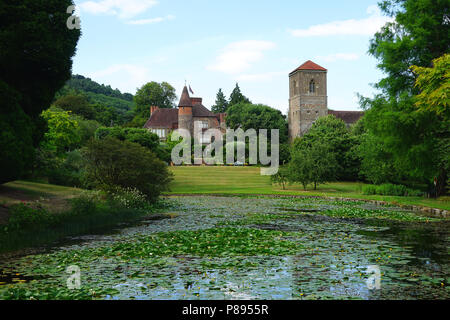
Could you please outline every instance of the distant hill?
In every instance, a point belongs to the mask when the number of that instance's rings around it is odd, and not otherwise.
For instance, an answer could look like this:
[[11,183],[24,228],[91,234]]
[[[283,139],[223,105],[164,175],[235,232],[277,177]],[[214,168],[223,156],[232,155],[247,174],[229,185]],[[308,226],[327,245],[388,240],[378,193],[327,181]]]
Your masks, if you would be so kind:
[[135,105],[132,94],[128,93],[121,93],[121,91],[117,89],[112,89],[110,85],[100,84],[92,80],[81,75],[74,75],[56,95],[55,100],[62,96],[76,93],[85,95],[91,104],[97,104],[117,109],[122,113],[124,113],[133,109]]

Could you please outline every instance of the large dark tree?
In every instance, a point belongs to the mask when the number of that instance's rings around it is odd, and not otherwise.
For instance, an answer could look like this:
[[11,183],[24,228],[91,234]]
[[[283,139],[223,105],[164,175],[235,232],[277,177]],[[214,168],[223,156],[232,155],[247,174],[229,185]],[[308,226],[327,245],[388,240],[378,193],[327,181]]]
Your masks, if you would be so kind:
[[[386,25],[372,40],[369,52],[379,60],[378,66],[387,75],[375,86],[382,92],[372,99],[362,99],[363,108],[369,109],[366,114],[366,124],[368,132],[376,137],[375,141],[383,144],[381,147],[386,158],[390,159],[395,172],[396,180],[412,181],[431,184],[435,176],[441,181],[445,181],[447,173],[445,169],[439,166],[441,162],[439,148],[441,139],[448,139],[449,132],[448,128],[443,128],[442,118],[431,112],[418,112],[415,103],[420,89],[414,86],[416,76],[410,66],[432,67],[432,60],[441,56],[448,52],[450,47],[450,38],[448,17],[450,13],[450,4],[448,0],[385,0],[380,3],[380,8],[388,15],[395,17],[395,21]],[[365,157],[374,158],[369,152]]]
[[43,135],[43,121],[39,119],[40,112],[49,106],[55,94],[71,76],[72,58],[75,54],[77,42],[80,36],[80,30],[76,29],[70,30],[67,26],[67,21],[70,15],[67,11],[68,7],[73,4],[71,0],[1,0],[0,5],[0,94],[0,124],[2,128],[2,136],[0,148],[2,152],[0,175],[0,183],[19,178],[24,172],[31,165],[34,151],[33,146],[37,146]]

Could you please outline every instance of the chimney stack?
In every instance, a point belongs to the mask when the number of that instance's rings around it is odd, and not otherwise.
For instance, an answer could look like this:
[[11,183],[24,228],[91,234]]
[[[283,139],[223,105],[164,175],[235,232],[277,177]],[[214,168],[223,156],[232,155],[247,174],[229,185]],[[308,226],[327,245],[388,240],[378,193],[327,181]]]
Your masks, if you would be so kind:
[[202,98],[194,97],[191,98],[192,105],[198,105],[202,104]]
[[157,106],[151,106],[150,109],[150,115],[152,115],[155,111],[159,109],[159,107]]

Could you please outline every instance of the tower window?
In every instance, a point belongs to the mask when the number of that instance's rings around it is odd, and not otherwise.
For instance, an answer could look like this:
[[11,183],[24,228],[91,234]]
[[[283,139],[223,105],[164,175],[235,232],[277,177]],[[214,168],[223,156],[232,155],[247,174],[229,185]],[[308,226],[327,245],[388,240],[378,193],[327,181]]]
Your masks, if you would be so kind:
[[315,93],[315,81],[313,80],[310,81],[309,92],[311,93]]

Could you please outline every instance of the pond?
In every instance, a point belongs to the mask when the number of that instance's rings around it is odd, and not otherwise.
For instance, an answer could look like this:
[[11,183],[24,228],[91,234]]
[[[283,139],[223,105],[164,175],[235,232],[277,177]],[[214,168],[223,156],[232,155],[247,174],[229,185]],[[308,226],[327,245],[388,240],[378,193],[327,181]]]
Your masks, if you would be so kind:
[[[111,234],[80,237],[42,252],[16,257],[3,257],[0,263],[0,299],[203,299],[450,299],[449,221],[422,217],[393,206],[379,207],[362,202],[343,202],[310,198],[216,197],[170,197],[169,219],[149,220]],[[71,290],[66,287],[74,275],[66,272],[69,265],[79,268],[80,289]],[[375,216],[379,219],[366,219]]]

